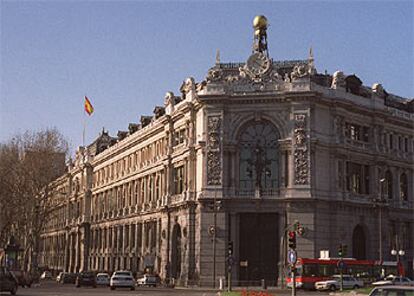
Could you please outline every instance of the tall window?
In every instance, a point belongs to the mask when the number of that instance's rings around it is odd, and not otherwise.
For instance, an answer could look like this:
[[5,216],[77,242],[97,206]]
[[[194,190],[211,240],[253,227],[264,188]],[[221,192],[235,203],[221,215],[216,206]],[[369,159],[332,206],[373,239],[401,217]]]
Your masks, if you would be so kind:
[[241,134],[239,140],[240,153],[239,182],[240,190],[251,191],[258,188],[263,189],[278,188],[278,132],[274,126],[267,122],[252,122]]
[[353,140],[368,142],[369,140],[369,128],[367,127],[351,123],[346,123],[345,134],[346,137]]
[[369,166],[351,162],[346,162],[347,189],[348,191],[359,194],[369,194]]
[[400,177],[400,199],[405,200],[407,200],[408,196],[408,183],[407,176],[404,172]]
[[160,193],[160,176],[158,176],[156,177],[155,186],[155,200],[158,200],[159,199],[161,194]]
[[390,199],[394,198],[393,197],[393,177],[390,171],[388,169],[385,174],[384,194],[384,195]]
[[153,200],[154,186],[154,176],[150,176],[149,179],[149,193],[148,198],[150,202]]
[[174,168],[174,188],[175,194],[179,194],[183,192],[184,190],[184,166],[180,166],[176,168]]

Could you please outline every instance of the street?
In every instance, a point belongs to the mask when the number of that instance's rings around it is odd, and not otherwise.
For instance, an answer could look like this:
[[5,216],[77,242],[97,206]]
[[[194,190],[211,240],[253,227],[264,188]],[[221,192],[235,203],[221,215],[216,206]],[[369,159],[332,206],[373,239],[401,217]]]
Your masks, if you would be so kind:
[[[76,288],[74,284],[67,284],[63,285],[50,281],[46,282],[42,282],[40,285],[35,285],[30,288],[25,288],[19,287],[16,295],[23,296],[72,296],[76,295],[78,296],[101,295],[132,295],[136,296],[145,295],[159,296],[176,295],[214,296],[212,295],[217,295],[217,292],[199,289],[195,290],[185,289],[169,289],[161,287],[159,288],[149,288],[137,287],[135,291],[132,291],[128,289],[118,289],[114,291],[110,290],[109,287],[98,286],[97,288],[85,287]],[[0,295],[11,295],[7,292],[1,292]]]
[[[111,290],[107,287],[100,287],[96,288],[86,287],[77,288],[72,284],[61,285],[51,281],[43,282],[39,285],[32,286],[31,288],[25,288],[19,287],[17,295],[22,296],[72,296],[76,295],[78,296],[101,295],[132,295],[136,296],[145,295],[158,296],[179,295],[210,296],[215,296],[219,295],[218,292],[207,288],[196,288],[192,289],[186,288],[175,288],[175,289],[160,287],[155,288],[137,287],[135,291],[131,291],[128,289],[118,289],[114,291]],[[296,294],[300,296],[311,295],[317,295],[324,296],[331,294],[327,292],[308,291],[298,290]],[[291,290],[280,290],[270,289],[266,292],[273,296],[286,295],[291,295]],[[0,295],[11,295],[7,292],[1,292]],[[248,289],[259,293],[260,289]],[[340,295],[338,293],[334,295]]]

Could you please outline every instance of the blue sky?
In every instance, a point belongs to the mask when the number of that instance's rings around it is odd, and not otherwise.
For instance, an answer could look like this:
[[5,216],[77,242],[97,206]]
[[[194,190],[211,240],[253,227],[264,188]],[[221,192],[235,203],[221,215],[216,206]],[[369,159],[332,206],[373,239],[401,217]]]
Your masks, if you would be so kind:
[[380,81],[388,92],[410,98],[414,97],[413,69],[414,57],[414,1],[258,1],[254,2],[216,1],[205,2],[193,1],[8,1],[0,0],[1,18],[1,37],[0,142],[5,142],[17,133],[56,126],[70,142],[72,151],[82,144],[82,133],[85,116],[83,109],[83,96],[87,94],[95,108],[94,114],[87,118],[86,143],[90,143],[104,127],[114,136],[118,130],[126,130],[129,123],[139,121],[140,115],[151,115],[155,105],[163,105],[164,94],[169,90],[178,94],[182,81],[190,75],[200,82],[215,61],[216,50],[220,49],[222,62],[244,62],[250,54],[253,36],[252,21],[255,15],[264,14],[269,19],[268,40],[271,57],[276,60],[308,58],[309,46],[313,47],[318,72],[342,70],[347,74],[356,74],[368,86]]

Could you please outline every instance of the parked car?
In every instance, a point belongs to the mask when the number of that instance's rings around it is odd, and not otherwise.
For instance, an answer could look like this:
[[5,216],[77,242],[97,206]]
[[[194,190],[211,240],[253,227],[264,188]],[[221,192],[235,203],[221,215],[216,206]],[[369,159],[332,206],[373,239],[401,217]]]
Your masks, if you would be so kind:
[[414,287],[406,286],[397,286],[394,285],[390,286],[386,286],[376,287],[372,290],[368,296],[413,296],[414,294]]
[[82,272],[77,275],[75,285],[76,283],[76,287],[87,286],[91,286],[95,288],[97,287],[96,278],[95,273],[91,272],[85,272]]
[[26,287],[31,287],[32,284],[34,280],[30,273],[26,271],[20,270],[13,270],[12,272],[18,281],[18,285],[22,286],[23,287],[28,286]]
[[45,271],[41,274],[40,279],[43,280],[48,280],[52,279],[52,275],[50,271]]
[[158,282],[158,276],[149,274],[145,274],[143,275],[137,279],[137,285],[140,286],[151,286],[156,287],[156,286]]
[[75,273],[61,272],[58,276],[56,280],[58,283],[63,284],[69,283],[74,284],[76,283],[77,274]]
[[412,286],[414,286],[414,282],[410,279],[406,277],[399,276],[395,276],[391,275],[392,276],[387,276],[387,277],[380,281],[374,282],[371,284],[374,286],[395,285]]
[[111,277],[110,282],[110,288],[111,290],[115,290],[117,288],[130,288],[131,290],[135,290],[135,281],[131,271],[115,271]]
[[110,277],[108,273],[98,273],[96,277],[96,281],[97,285],[102,285],[109,286],[110,282]]
[[9,292],[13,295],[17,294],[18,285],[18,281],[14,274],[11,272],[5,267],[0,267],[0,292]]
[[[339,275],[335,275],[329,280],[316,282],[315,285],[315,289],[320,291],[323,290],[329,290],[334,291],[340,288],[341,276]],[[363,287],[364,284],[363,281],[355,279],[353,276],[347,275],[343,275],[343,288],[348,288],[357,289]]]
[[56,282],[60,283],[61,277],[64,276],[62,275],[66,273],[64,272],[60,272],[56,278]]

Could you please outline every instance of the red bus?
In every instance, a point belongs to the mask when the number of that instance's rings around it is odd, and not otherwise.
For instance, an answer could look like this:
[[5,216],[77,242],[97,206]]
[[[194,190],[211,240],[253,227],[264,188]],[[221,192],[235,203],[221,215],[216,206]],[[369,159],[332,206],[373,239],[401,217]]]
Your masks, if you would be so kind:
[[[336,274],[340,274],[340,270],[338,267],[339,258],[316,259],[298,258],[296,265],[296,287],[307,289],[314,289],[315,282],[329,279]],[[343,274],[351,275],[367,283],[373,282],[375,280],[391,274],[397,275],[397,262],[386,262],[382,263],[374,260],[358,260],[351,258],[343,258],[344,264]],[[291,276],[289,273],[286,277],[288,286],[292,286]]]

